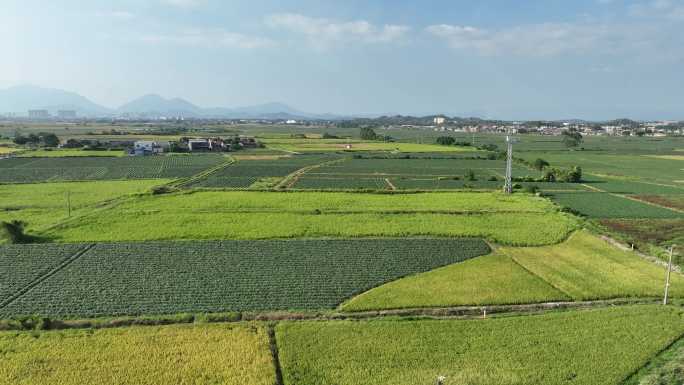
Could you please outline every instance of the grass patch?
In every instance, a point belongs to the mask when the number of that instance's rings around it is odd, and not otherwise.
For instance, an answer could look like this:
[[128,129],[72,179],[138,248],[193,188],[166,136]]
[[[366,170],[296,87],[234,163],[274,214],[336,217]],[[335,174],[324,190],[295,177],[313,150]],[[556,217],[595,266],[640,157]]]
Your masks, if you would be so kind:
[[[508,255],[525,268],[560,290],[577,300],[605,299],[623,297],[661,297],[664,291],[665,269],[642,259],[629,252],[617,249],[606,242],[584,231],[573,234],[566,242],[558,245],[533,248],[502,248],[501,252]],[[671,293],[673,297],[684,297],[684,276],[674,273],[672,277]]]
[[[556,243],[564,239],[576,226],[576,221],[571,217],[558,212],[551,203],[541,198],[521,195],[508,196],[498,193],[375,194],[358,194],[307,192],[288,193],[235,191],[231,192],[201,192],[141,197],[55,228],[44,234],[63,242],[85,242],[214,239],[254,239],[306,237],[431,236],[482,237],[498,242],[514,245],[535,245]],[[136,229],[147,229],[143,232]]]
[[271,358],[267,333],[261,326],[247,324],[213,325],[179,325],[156,327],[135,327],[115,329],[87,330],[33,333],[25,332],[0,332],[0,349],[2,356],[0,363],[0,383],[19,385],[46,385],[86,383],[96,385],[154,385],[202,383],[233,385],[271,385],[276,381]]
[[446,376],[446,384],[494,385],[514,384],[525,385],[558,385],[571,383],[578,385],[616,385],[645,364],[651,357],[684,333],[684,320],[681,309],[658,306],[635,306],[594,310],[552,313],[542,315],[462,321],[431,321],[314,322],[280,323],[276,329],[285,384],[349,385],[402,384],[432,384],[441,375]]
[[6,185],[0,185],[0,221],[21,220],[28,223],[28,230],[32,232],[39,231],[44,228],[67,218],[68,214],[67,192],[71,203],[71,212],[73,217],[88,212],[98,203],[131,194],[141,193],[147,191],[153,186],[170,182],[170,180],[139,180],[137,181],[109,181],[87,182],[53,183]]

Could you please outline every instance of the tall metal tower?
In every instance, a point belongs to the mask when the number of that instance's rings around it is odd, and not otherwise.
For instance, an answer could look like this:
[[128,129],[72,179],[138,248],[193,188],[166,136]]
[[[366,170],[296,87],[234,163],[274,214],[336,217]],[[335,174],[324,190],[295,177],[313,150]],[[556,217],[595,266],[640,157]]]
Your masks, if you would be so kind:
[[509,131],[506,136],[507,151],[506,171],[504,189],[504,193],[511,194],[513,190],[512,181],[512,162],[513,144],[517,142],[517,139],[513,137]]

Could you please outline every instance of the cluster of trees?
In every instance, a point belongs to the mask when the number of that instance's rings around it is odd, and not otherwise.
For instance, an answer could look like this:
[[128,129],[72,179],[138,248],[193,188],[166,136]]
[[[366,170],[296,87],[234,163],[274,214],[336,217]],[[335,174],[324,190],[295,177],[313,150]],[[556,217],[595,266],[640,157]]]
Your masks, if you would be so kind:
[[578,147],[583,141],[583,137],[579,131],[577,131],[574,127],[562,132],[562,142],[566,147],[571,148]]
[[377,141],[393,142],[395,140],[391,136],[387,136],[379,135],[370,127],[361,127],[360,130],[360,137],[362,140]]
[[456,146],[471,146],[471,142],[465,141],[457,141],[454,137],[448,136],[441,136],[436,139],[436,143],[440,145],[449,146],[455,145]]
[[531,178],[513,178],[517,181],[526,182],[538,181],[539,182],[555,182],[578,183],[582,181],[582,170],[580,166],[573,166],[568,169],[564,169],[553,167],[545,159],[538,158],[531,162],[516,157],[516,161],[527,166],[535,169],[541,172],[541,177],[537,179]]
[[57,147],[60,143],[59,137],[53,133],[46,133],[42,132],[38,134],[32,133],[26,136],[19,134],[15,135],[13,142],[19,145],[29,145],[49,147]]

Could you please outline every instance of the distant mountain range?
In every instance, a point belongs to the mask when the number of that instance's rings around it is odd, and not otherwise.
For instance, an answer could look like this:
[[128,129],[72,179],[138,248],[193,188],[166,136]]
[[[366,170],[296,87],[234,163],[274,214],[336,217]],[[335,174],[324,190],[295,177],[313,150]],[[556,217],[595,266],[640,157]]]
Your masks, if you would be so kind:
[[175,98],[167,99],[155,94],[148,94],[129,102],[118,108],[112,109],[99,105],[78,94],[68,91],[31,86],[19,86],[0,90],[0,114],[9,113],[14,113],[20,116],[27,115],[28,110],[37,109],[45,109],[54,115],[59,110],[75,110],[80,117],[110,117],[127,115],[132,116],[138,116],[159,117],[157,116],[196,118],[258,119],[340,119],[344,117],[331,114],[314,114],[300,111],[281,103],[272,103],[236,108],[203,108],[181,98]]

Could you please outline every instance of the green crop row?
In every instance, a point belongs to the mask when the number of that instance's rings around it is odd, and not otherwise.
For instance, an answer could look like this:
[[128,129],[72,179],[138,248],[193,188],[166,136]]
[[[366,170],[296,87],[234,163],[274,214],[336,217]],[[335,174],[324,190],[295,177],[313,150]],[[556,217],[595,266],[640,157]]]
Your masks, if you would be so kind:
[[566,193],[552,193],[552,199],[559,204],[586,216],[593,218],[661,218],[665,219],[670,218],[674,219],[681,218],[682,214],[676,211],[644,203],[608,193],[592,192],[570,192]]
[[84,245],[69,245],[16,245],[0,246],[0,303],[6,301],[10,297],[37,279],[54,269],[84,248]]

